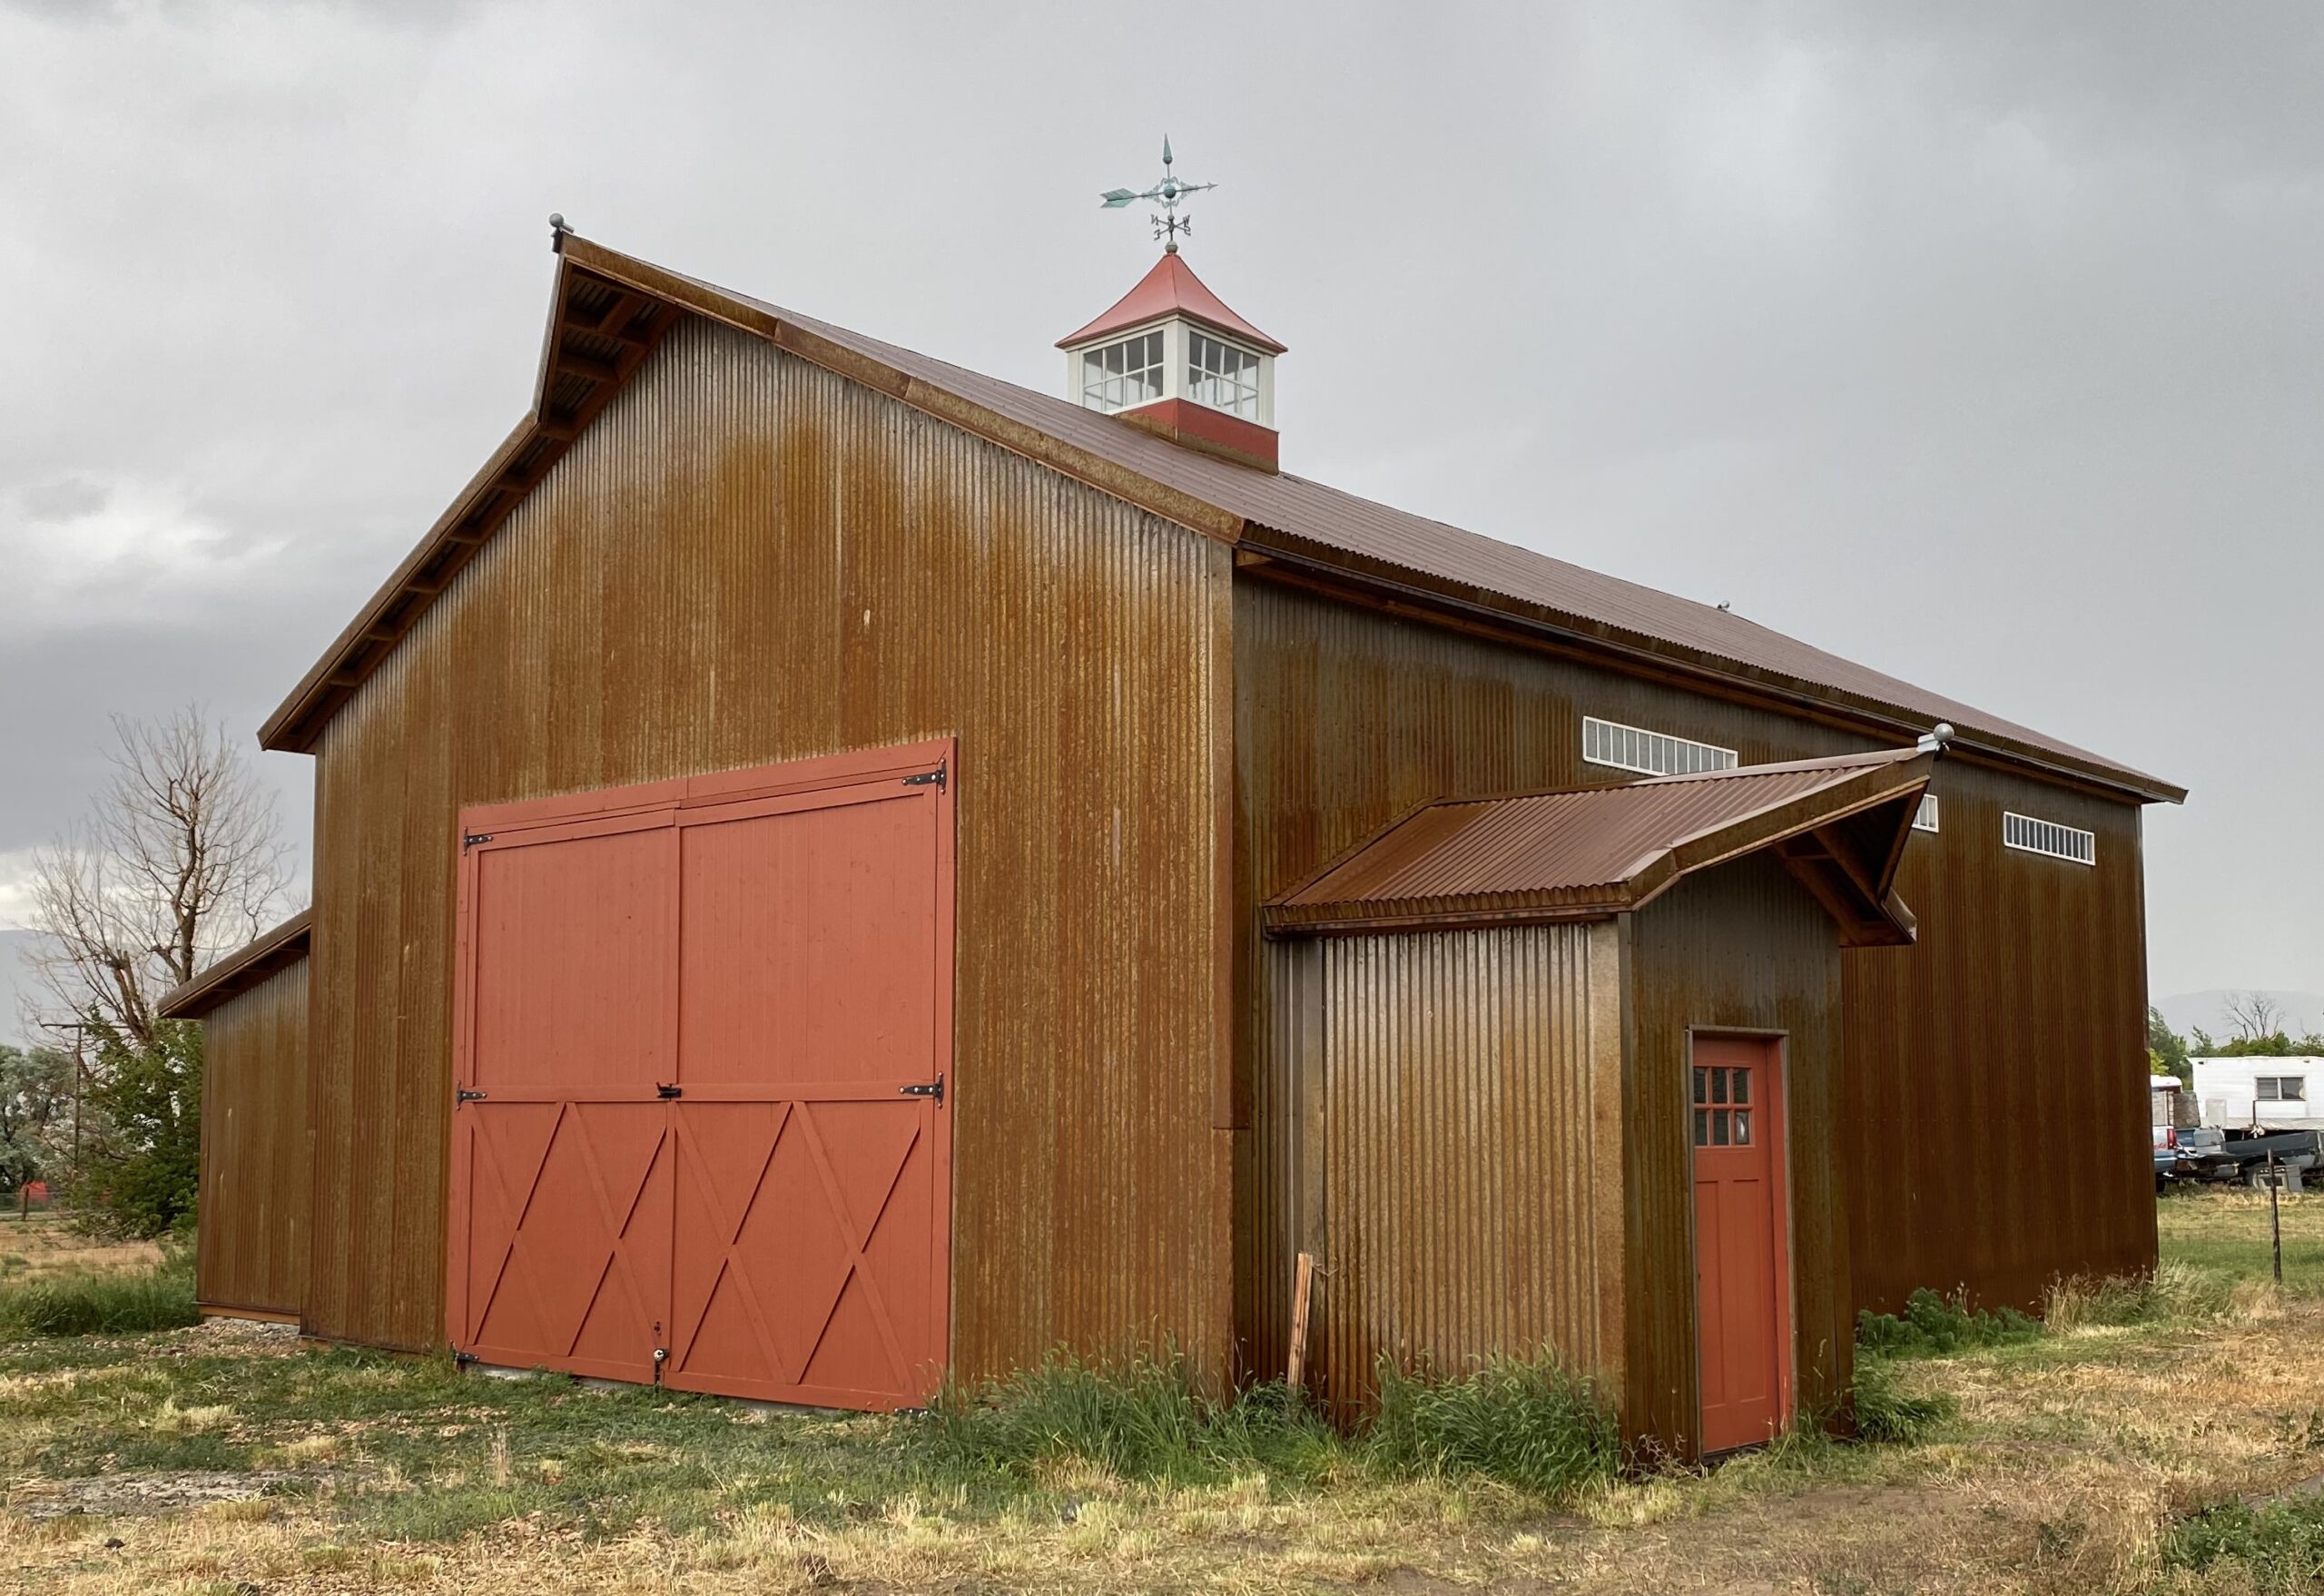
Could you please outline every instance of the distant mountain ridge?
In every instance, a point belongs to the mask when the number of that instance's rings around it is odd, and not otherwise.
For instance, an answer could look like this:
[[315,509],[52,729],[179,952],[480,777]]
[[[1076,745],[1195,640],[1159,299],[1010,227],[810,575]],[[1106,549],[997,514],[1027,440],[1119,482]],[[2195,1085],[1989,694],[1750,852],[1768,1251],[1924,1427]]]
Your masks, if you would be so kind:
[[2229,1000],[2252,990],[2276,1003],[2283,1012],[2279,1027],[2293,1038],[2324,1031],[2324,994],[2306,991],[2254,989],[2221,989],[2173,996],[2154,1000],[2172,1030],[2191,1039],[2191,1030],[2199,1026],[2216,1040],[2225,1041],[2236,1034],[2224,1011]]
[[26,1030],[20,1012],[21,1000],[29,993],[32,977],[23,961],[23,953],[36,942],[38,933],[30,931],[0,929],[0,1043],[25,1046]]

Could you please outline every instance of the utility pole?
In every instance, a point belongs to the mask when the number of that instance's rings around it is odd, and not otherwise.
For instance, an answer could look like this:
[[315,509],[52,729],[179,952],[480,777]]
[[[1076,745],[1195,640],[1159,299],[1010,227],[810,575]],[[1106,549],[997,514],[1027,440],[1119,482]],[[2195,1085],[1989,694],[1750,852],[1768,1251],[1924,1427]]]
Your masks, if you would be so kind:
[[82,1172],[83,1148],[83,1116],[86,1078],[85,1037],[91,1026],[87,1021],[76,1021],[53,1023],[48,1029],[55,1030],[69,1030],[74,1033],[73,1056],[74,1064],[73,1145],[69,1186],[77,1188]]

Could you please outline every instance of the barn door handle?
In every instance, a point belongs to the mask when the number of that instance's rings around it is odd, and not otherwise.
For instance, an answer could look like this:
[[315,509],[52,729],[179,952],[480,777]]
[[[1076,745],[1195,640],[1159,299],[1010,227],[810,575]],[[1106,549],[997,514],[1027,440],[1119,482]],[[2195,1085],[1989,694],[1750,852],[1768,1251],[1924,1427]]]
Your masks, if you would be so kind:
[[900,1088],[900,1094],[908,1097],[931,1098],[940,1105],[943,1102],[945,1093],[944,1078],[940,1073],[932,1082],[908,1084]]
[[683,1094],[683,1087],[677,1084],[657,1084],[656,1089],[657,1098],[665,1100],[680,1098]]

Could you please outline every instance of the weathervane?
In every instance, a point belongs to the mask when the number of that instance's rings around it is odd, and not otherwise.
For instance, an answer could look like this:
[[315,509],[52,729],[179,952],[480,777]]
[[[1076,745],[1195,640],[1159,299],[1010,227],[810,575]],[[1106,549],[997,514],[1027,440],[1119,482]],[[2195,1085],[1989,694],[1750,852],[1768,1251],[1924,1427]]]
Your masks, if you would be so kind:
[[1172,172],[1173,154],[1167,134],[1162,148],[1164,176],[1158,183],[1142,192],[1123,189],[1109,190],[1101,196],[1103,209],[1119,209],[1139,200],[1160,204],[1162,212],[1151,218],[1155,237],[1165,241],[1166,252],[1175,254],[1178,251],[1177,235],[1191,232],[1190,219],[1178,214],[1177,208],[1184,198],[1195,192],[1216,188],[1216,183],[1187,183],[1177,179]]

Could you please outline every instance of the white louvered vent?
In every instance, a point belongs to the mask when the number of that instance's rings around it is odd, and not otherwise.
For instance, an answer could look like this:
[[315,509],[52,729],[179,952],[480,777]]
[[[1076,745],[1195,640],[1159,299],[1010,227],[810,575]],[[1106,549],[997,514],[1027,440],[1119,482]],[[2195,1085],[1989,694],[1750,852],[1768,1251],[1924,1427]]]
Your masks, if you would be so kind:
[[1938,796],[1933,793],[1925,793],[1920,800],[1913,823],[1914,829],[1932,832],[1940,832],[1940,808]]
[[2006,847],[2086,865],[2095,864],[2095,841],[2094,832],[2005,811],[2004,816],[2004,842]]
[[1652,775],[1681,774],[1738,768],[1740,760],[1736,751],[1586,716],[1582,731],[1582,754],[1584,762]]

